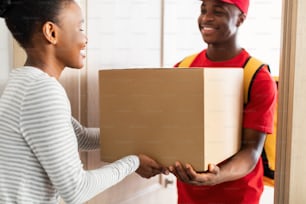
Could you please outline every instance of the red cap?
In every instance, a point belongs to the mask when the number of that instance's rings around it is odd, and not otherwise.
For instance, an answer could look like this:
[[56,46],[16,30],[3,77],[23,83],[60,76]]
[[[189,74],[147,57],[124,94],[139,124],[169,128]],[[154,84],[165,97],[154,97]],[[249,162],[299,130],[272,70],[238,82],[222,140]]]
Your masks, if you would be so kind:
[[220,0],[223,2],[235,5],[238,8],[244,13],[247,14],[249,5],[249,0]]

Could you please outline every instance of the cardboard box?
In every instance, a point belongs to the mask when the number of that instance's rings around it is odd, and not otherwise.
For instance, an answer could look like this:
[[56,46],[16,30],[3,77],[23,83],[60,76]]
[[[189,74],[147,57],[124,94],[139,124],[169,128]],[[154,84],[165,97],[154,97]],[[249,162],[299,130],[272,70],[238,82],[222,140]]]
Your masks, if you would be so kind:
[[171,165],[176,161],[192,164],[196,170],[201,171],[206,170],[208,162],[217,164],[237,152],[240,146],[240,142],[243,100],[243,70],[239,68],[219,68],[171,69],[162,68],[158,69],[135,69],[99,70],[101,147],[101,161],[111,162],[124,156],[132,154],[145,153],[166,166]]

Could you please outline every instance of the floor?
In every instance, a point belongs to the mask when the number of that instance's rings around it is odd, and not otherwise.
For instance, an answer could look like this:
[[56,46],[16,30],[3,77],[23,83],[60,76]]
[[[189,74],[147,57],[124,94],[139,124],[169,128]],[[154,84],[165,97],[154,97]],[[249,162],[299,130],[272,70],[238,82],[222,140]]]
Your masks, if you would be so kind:
[[260,204],[274,204],[274,188],[269,186],[265,186],[264,189],[264,191],[261,198]]
[[[273,187],[265,186],[264,189],[264,191],[261,198],[260,204],[274,204],[274,189]],[[65,204],[65,202],[61,201],[60,204]]]

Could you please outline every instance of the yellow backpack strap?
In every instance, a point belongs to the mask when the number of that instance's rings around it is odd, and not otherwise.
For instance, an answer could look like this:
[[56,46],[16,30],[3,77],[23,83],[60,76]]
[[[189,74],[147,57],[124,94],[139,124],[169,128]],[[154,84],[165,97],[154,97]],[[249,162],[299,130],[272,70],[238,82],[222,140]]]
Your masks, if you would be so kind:
[[264,66],[264,63],[257,59],[253,57],[250,57],[247,61],[244,67],[244,103],[245,105],[248,101],[250,96],[249,90],[252,83],[252,81],[257,72]]
[[196,54],[194,54],[186,57],[178,64],[178,68],[186,68],[190,67],[190,66],[196,57],[197,57],[198,53]]

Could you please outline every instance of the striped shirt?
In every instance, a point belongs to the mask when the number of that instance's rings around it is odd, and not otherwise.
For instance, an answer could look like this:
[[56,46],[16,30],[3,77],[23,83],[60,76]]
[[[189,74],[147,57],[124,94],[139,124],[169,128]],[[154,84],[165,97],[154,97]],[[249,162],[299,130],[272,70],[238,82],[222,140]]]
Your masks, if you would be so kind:
[[22,204],[27,203],[52,204],[59,203],[60,197],[67,203],[76,204],[85,202],[112,185],[117,183],[137,169],[139,165],[139,157],[131,155],[95,170],[85,171],[79,157],[79,148],[86,149],[93,149],[99,147],[99,130],[82,127],[71,115],[70,104],[64,89],[57,80],[38,69],[33,67],[23,67],[12,71],[9,81],[0,99],[0,204],[18,203]]

